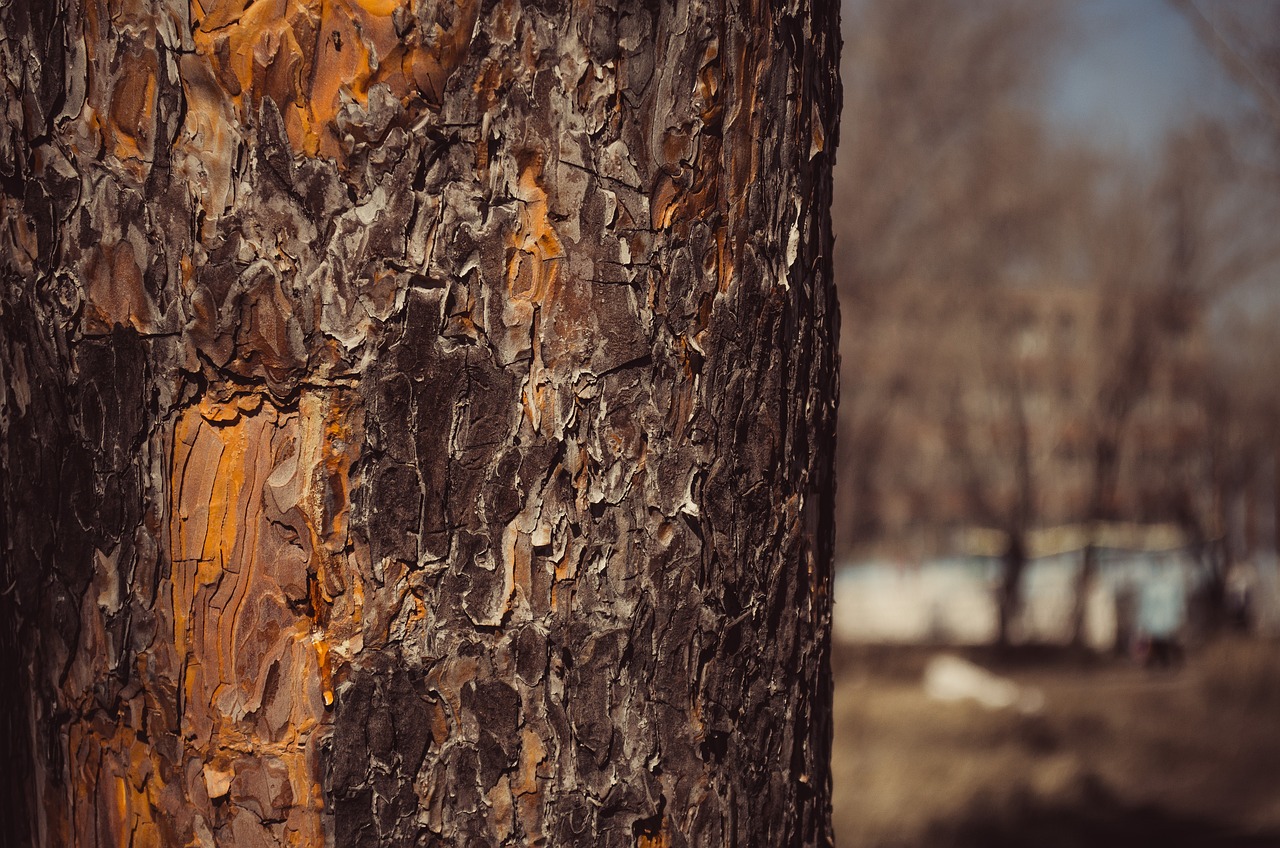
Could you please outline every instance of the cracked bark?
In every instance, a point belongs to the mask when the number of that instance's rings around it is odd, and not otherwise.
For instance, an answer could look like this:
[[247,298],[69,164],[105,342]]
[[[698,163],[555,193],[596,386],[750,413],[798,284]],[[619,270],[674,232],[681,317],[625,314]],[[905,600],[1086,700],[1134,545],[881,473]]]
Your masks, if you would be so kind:
[[830,168],[839,99],[835,3],[697,1],[672,5],[369,0],[14,0],[0,5],[0,64],[8,98],[0,118],[2,510],[0,842],[6,845],[829,845],[829,641],[836,307],[830,271]]

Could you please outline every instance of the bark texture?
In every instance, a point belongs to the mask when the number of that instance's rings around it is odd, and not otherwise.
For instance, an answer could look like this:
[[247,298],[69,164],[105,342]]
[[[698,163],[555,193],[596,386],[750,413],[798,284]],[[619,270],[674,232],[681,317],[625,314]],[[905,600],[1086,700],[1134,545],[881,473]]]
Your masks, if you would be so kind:
[[836,309],[830,270],[830,169],[839,99],[836,3],[702,0],[664,4],[491,0],[0,0],[0,70],[8,93],[0,120],[2,501],[0,839],[5,845],[602,845],[829,845],[829,640]]

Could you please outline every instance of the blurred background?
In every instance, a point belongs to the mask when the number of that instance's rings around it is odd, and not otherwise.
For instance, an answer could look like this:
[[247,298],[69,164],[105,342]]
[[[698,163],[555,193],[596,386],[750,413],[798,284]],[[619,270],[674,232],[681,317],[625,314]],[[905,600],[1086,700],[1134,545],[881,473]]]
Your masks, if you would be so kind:
[[842,313],[835,637],[835,821],[840,846],[1280,845],[1280,122],[1280,0],[844,0],[844,102],[833,214]]

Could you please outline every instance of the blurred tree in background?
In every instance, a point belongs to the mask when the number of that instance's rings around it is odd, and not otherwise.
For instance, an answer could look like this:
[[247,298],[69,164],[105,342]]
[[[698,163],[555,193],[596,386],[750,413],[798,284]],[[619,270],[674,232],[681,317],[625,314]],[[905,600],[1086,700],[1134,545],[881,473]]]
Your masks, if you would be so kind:
[[1045,120],[1044,85],[1057,52],[1072,35],[1061,6],[1010,0],[983,3],[865,0],[847,11],[845,130],[836,171],[837,272],[844,314],[842,392],[839,450],[838,549],[844,558],[885,554],[923,556],[964,549],[973,528],[997,531],[1001,576],[996,587],[1000,642],[1010,638],[1034,531],[1073,525],[1085,549],[1072,620],[1079,640],[1099,534],[1106,523],[1175,523],[1210,569],[1209,592],[1218,596],[1232,562],[1276,536],[1276,392],[1262,375],[1280,352],[1266,328],[1276,317],[1269,288],[1280,249],[1273,225],[1280,186],[1277,52],[1246,12],[1232,12],[1219,21],[1188,2],[1182,5],[1256,99],[1257,111],[1236,121],[1188,119],[1142,162],[1124,158],[1091,142],[1054,133]]

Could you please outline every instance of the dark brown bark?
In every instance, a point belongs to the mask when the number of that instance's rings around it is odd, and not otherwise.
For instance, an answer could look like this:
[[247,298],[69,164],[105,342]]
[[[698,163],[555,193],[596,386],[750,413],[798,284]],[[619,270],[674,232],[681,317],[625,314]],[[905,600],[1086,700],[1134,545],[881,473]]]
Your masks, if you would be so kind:
[[7,845],[829,845],[829,643],[836,308],[830,272],[830,169],[839,103],[835,3],[543,4],[354,0],[83,0],[0,3],[0,54],[9,106],[0,118],[2,495],[0,843]]

